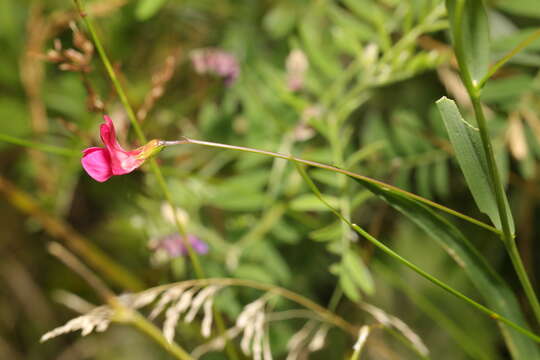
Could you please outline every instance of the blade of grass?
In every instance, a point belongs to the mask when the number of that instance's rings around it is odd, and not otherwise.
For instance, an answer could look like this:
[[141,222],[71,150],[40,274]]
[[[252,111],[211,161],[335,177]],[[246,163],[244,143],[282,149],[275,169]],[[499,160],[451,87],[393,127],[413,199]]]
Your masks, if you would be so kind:
[[507,325],[535,341],[540,343],[540,337],[527,329],[507,318],[477,302],[433,276],[423,270],[411,262],[402,257],[377,239],[368,233],[356,224],[352,223],[342,216],[340,212],[329,204],[323,197],[319,190],[307,174],[301,165],[296,162],[298,170],[310,188],[319,199],[339,218],[346,223],[360,235],[391,257],[400,262],[437,286],[469,304],[490,317]]
[[193,144],[211,147],[220,148],[257,154],[294,161],[310,166],[316,167],[345,175],[357,179],[363,180],[379,187],[397,192],[405,196],[430,206],[483,228],[500,236],[500,231],[492,226],[440,204],[412,193],[406,191],[378,180],[373,179],[366,176],[354,173],[337,167],[284,154],[252,148],[198,140],[188,138],[184,137],[181,141],[171,141],[165,142],[165,145],[189,144]]
[[[385,201],[408,218],[439,244],[465,273],[492,309],[502,316],[525,329],[527,324],[521,311],[519,303],[511,288],[505,283],[485,260],[483,256],[477,251],[458,228],[426,206],[391,191],[384,191],[368,183],[360,181],[362,185]],[[508,348],[517,359],[533,359],[540,358],[540,354],[536,345],[520,334],[503,325],[499,324]]]
[[459,319],[455,319],[434,301],[421,292],[405,283],[399,269],[395,269],[381,261],[375,261],[372,263],[375,267],[374,272],[383,277],[384,282],[401,291],[410,298],[415,306],[434,320],[444,330],[452,337],[454,341],[471,359],[488,360],[493,359],[495,353],[494,349],[487,349],[480,344],[475,338],[470,336],[459,322]]
[[72,157],[80,156],[81,152],[53,145],[45,144],[32,141],[0,133],[0,140],[11,144],[18,145],[29,148],[57,155]]

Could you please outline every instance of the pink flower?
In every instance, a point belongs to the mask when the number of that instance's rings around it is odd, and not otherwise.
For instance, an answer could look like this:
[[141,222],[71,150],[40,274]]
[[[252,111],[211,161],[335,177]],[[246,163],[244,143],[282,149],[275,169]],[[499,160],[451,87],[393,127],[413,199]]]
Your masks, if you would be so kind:
[[232,85],[238,77],[240,72],[240,68],[236,57],[232,54],[223,50],[215,48],[207,48],[201,49],[193,50],[190,55],[191,60],[196,72],[200,74],[208,74],[206,73],[214,74],[224,79],[226,85]]
[[81,160],[82,165],[86,172],[94,179],[99,182],[104,182],[114,175],[123,175],[131,172],[143,164],[146,159],[160,151],[163,147],[160,141],[154,140],[143,146],[131,151],[124,150],[117,141],[115,131],[114,125],[109,116],[104,115],[105,123],[101,125],[100,130],[101,138],[106,148],[92,147],[83,150],[83,156]]

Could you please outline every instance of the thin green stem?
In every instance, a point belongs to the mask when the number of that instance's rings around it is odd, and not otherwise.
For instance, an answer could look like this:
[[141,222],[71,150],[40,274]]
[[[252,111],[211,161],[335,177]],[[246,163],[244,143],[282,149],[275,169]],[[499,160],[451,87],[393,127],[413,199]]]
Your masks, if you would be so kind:
[[453,26],[453,34],[454,48],[455,54],[459,64],[460,72],[462,80],[466,88],[469,93],[476,93],[476,89],[472,81],[472,77],[468,67],[466,63],[466,59],[464,47],[462,45],[462,23],[464,7],[464,0],[458,0],[456,5],[455,12],[455,26]]
[[499,60],[492,66],[490,68],[487,74],[482,78],[478,84],[478,88],[481,89],[490,78],[504,65],[512,58],[538,38],[540,38],[540,29],[534,32],[521,42],[513,49]]
[[503,233],[503,238],[506,242],[511,241],[514,237],[510,228],[509,217],[510,214],[507,211],[505,191],[501,181],[494,154],[492,144],[489,137],[486,121],[479,98],[476,94],[477,90],[475,93],[469,93],[473,106],[482,143],[483,149],[487,159],[488,171],[493,182],[493,186]]
[[524,289],[526,296],[530,303],[536,318],[540,324],[540,304],[538,300],[537,296],[528,276],[525,268],[520,256],[515,239],[511,239],[506,245],[506,248],[509,256],[512,262],[513,266]]
[[194,360],[184,349],[174,342],[170,342],[164,337],[162,333],[157,327],[140,315],[137,311],[125,307],[117,308],[116,309],[116,313],[113,320],[119,323],[125,323],[133,326],[151,338],[163,348],[167,350],[172,355],[177,359],[182,360]]
[[402,257],[365,231],[356,224],[351,224],[351,227],[357,231],[362,236],[388,255],[392,257],[411,269],[429,281],[458,298],[466,302],[480,311],[486,314],[491,318],[502,322],[537,342],[540,342],[540,336],[537,335],[526,329],[479,303],[471,299],[462,293],[446,284],[423,270],[414,264]]
[[80,156],[80,152],[78,151],[52,145],[34,142],[29,140],[23,139],[5,134],[0,134],[0,141],[2,141],[13,144],[53,154],[58,155],[70,157]]
[[297,164],[297,168],[316,196],[339,218],[346,223],[360,235],[370,242],[375,246],[391,257],[400,262],[414,271],[418,274],[434,284],[458,298],[464,301],[494,319],[502,322],[534,340],[540,343],[540,336],[535,334],[479,303],[475,301],[423,270],[415,264],[404,258],[381,242],[366,231],[356,224],[352,223],[347,219],[341,215],[341,213],[326,201],[314,183],[313,183],[300,164]]
[[232,150],[252,153],[284,159],[291,160],[307,165],[324,169],[366,181],[378,187],[383,187],[401,194],[406,197],[420,202],[444,212],[476,225],[496,234],[500,235],[500,231],[492,226],[471,217],[415,194],[411,193],[399,188],[371,178],[329,165],[303,159],[289,155],[251,148],[191,139],[185,137],[181,141],[172,141],[164,142],[166,146],[181,144],[193,144],[205,146]]
[[[138,138],[141,143],[146,143],[147,141],[134,112],[128,100],[125,92],[114,70],[102,44],[96,32],[92,23],[86,15],[82,6],[81,0],[74,0],[77,9],[91,36],[101,60],[104,65],[108,75],[125,109]],[[172,197],[162,173],[155,159],[150,159],[150,166],[167,201],[172,209],[174,221],[178,231],[182,237],[197,278],[202,278],[206,277],[197,254],[193,248],[188,238],[186,229],[183,223],[178,220],[177,211],[172,200]],[[226,336],[226,351],[231,359],[238,359],[238,354]],[[225,334],[225,328],[224,321],[220,313],[216,311],[215,314],[216,324],[220,333]]]
[[[92,23],[89,19],[83,8],[80,0],[74,0],[75,4],[80,15],[90,34],[101,60],[112,83],[126,111],[131,123],[140,142],[144,144],[147,140],[138,122],[135,114],[128,100],[125,92],[118,78]],[[196,273],[198,277],[204,277],[204,274],[199,264],[196,253],[187,239],[187,232],[183,224],[177,220],[177,216],[174,216],[174,219],[179,232],[183,237],[188,252]],[[154,159],[150,159],[151,168],[158,181],[160,187],[171,207],[176,215],[176,211],[169,191],[160,169]]]
[[[540,303],[524,267],[516,245],[516,241],[513,233],[510,227],[508,210],[506,204],[506,196],[505,192],[496,163],[492,145],[489,135],[486,120],[480,100],[480,94],[483,83],[474,84],[466,62],[463,43],[462,24],[464,1],[460,0],[456,5],[455,18],[455,23],[453,29],[453,37],[456,56],[460,70],[461,77],[466,88],[472,103],[481,139],[483,150],[487,160],[489,175],[493,182],[493,187],[502,228],[502,238],[524,291],[536,317],[537,322],[540,323]],[[505,62],[501,62],[500,67]],[[484,77],[484,82],[488,79]]]

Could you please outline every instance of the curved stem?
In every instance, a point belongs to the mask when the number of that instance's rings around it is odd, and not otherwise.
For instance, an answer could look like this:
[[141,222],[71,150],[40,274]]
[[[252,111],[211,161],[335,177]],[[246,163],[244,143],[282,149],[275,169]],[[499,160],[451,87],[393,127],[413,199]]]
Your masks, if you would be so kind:
[[459,212],[427,199],[399,188],[371,178],[329,165],[307,160],[289,155],[251,148],[191,139],[184,137],[181,141],[163,141],[163,145],[168,146],[182,144],[193,144],[211,147],[221,148],[238,151],[253,153],[294,161],[306,165],[321,168],[348,176],[366,181],[379,187],[383,187],[430,206],[483,228],[500,236],[500,231],[494,227]]

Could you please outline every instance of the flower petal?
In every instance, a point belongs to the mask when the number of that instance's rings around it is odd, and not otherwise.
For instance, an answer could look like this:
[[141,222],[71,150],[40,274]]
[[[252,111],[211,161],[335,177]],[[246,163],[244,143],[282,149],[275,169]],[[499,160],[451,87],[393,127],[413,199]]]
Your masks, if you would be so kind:
[[84,150],[83,152],[83,156],[81,160],[82,165],[86,172],[94,179],[99,182],[103,182],[109,179],[113,175],[111,167],[111,162],[110,158],[109,153],[106,149],[97,147],[92,147]]
[[105,124],[100,125],[100,132],[101,138],[107,149],[111,152],[115,151],[126,152],[120,145],[117,141],[115,131],[114,125],[110,117],[104,114]]
[[136,157],[141,153],[137,149],[129,152],[117,151],[108,151],[111,159],[111,167],[113,175],[121,175],[126,174],[131,172],[140,166],[144,163],[144,159]]
[[203,241],[197,237],[193,235],[188,235],[188,238],[191,244],[193,249],[198,253],[201,254],[205,254],[207,253],[209,249],[208,244]]
[[100,126],[100,134],[103,141],[109,154],[110,160],[110,167],[113,175],[121,175],[129,173],[136,169],[144,162],[144,159],[140,159],[136,156],[140,154],[140,150],[137,149],[129,152],[123,149],[116,139],[114,124],[109,116],[104,115],[105,123]]

